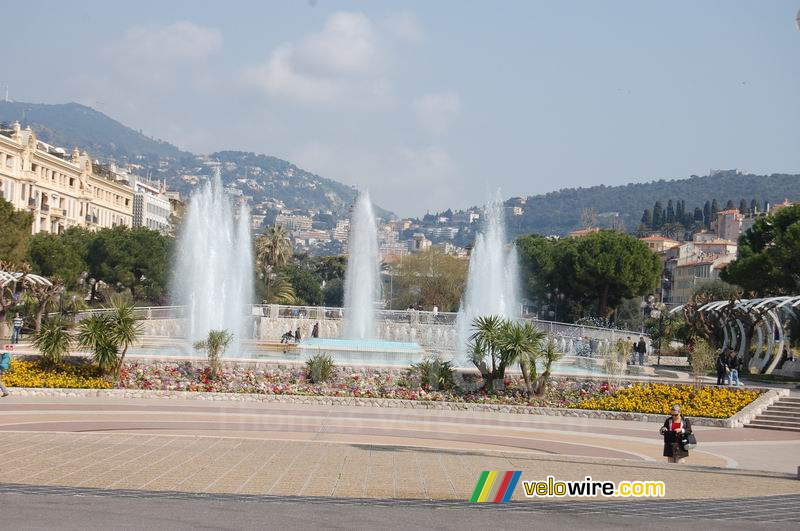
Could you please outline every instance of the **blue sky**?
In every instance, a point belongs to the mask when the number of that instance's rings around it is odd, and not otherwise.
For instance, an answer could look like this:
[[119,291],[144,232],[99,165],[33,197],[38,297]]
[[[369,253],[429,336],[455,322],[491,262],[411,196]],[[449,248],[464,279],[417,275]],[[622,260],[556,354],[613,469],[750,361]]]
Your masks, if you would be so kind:
[[800,172],[800,33],[794,23],[800,1],[608,2],[591,1],[511,2],[448,1],[400,2],[339,2],[319,0],[251,2],[62,2],[12,3],[3,6],[5,52],[0,67],[0,85],[9,84],[12,100],[54,103],[76,101],[96,108],[130,126],[198,153],[235,148],[278,156],[316,173],[370,190],[375,202],[403,216],[481,203],[499,186],[506,196],[544,193],[562,188],[680,178],[718,168],[737,168],[758,173]]

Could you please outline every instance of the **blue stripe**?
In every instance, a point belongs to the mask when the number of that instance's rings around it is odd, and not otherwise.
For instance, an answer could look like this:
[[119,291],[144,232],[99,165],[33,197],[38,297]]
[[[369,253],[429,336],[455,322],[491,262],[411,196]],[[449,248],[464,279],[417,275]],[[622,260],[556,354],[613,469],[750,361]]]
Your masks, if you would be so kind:
[[504,496],[501,502],[508,502],[513,494],[517,484],[521,475],[521,471],[515,471],[509,483],[508,487]]

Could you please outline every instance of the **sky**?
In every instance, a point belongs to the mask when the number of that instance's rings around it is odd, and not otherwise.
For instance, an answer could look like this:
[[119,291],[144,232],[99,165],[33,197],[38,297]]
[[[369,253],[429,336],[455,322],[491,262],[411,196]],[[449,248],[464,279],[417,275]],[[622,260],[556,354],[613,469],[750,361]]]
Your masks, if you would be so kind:
[[376,203],[402,216],[482,204],[500,187],[504,196],[528,196],[569,187],[613,185],[707,174],[710,169],[737,169],[758,173],[800,173],[800,37],[795,21],[800,1],[532,1],[368,1],[298,0],[290,1],[46,2],[3,5],[3,51],[0,55],[0,86],[8,85],[11,100],[41,103],[79,102],[95,108],[131,127],[199,154],[232,148],[280,157],[317,174],[368,190]]

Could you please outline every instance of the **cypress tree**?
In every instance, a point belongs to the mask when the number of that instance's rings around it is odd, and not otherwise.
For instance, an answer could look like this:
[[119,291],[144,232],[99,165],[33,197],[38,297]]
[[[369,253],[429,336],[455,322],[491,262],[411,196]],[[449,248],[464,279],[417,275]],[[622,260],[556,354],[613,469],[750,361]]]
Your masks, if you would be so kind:
[[653,208],[652,228],[656,230],[660,229],[664,224],[664,211],[660,201],[656,201]]
[[652,220],[653,222],[652,215],[650,209],[645,209],[643,213],[643,215],[641,219],[641,223],[645,226],[649,228],[652,227]]
[[759,203],[757,199],[752,199],[750,205],[750,209],[751,213],[756,214],[759,208]]
[[666,223],[671,224],[675,223],[676,215],[672,199],[669,199],[666,211]]
[[748,213],[748,208],[747,203],[745,199],[741,199],[740,202],[739,206],[739,210],[740,214],[744,215]]
[[703,222],[706,228],[710,227],[712,212],[711,207],[711,203],[708,201],[706,201],[703,210]]
[[732,210],[736,208],[733,200],[728,200],[727,204],[726,202],[725,210]]
[[705,223],[705,219],[703,210],[702,210],[698,207],[696,207],[694,211],[694,221],[697,222],[701,223]]
[[713,220],[717,212],[719,212],[719,205],[716,199],[716,198],[712,200],[711,209],[711,218],[709,219]]

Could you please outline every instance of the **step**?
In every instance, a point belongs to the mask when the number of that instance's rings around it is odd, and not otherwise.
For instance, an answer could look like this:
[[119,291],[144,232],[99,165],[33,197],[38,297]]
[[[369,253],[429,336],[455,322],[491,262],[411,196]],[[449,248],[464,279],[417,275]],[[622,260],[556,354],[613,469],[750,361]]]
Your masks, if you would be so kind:
[[761,420],[779,422],[794,425],[800,426],[800,419],[778,415],[768,414],[770,413],[766,413],[757,416],[754,420]]
[[768,407],[771,409],[774,408],[783,410],[796,412],[800,413],[800,404],[795,405],[793,404],[785,404],[781,402],[777,402]]
[[751,423],[744,426],[745,428],[762,429],[768,429],[780,431],[800,432],[800,427],[791,427],[776,425],[769,423],[758,423],[758,421],[752,421]]
[[779,403],[787,405],[800,405],[800,397],[781,397],[778,402]]

